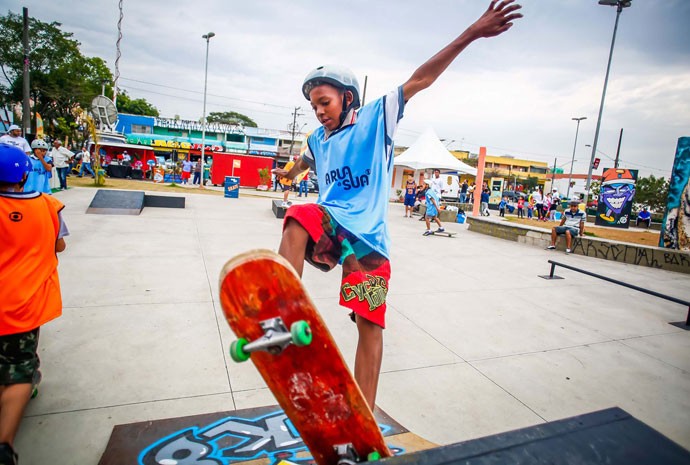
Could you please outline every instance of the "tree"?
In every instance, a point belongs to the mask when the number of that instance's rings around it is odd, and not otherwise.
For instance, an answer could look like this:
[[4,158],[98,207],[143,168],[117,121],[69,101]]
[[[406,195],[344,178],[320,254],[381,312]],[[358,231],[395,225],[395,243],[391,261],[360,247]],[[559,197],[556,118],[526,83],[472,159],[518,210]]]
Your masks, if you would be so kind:
[[[74,135],[78,125],[76,121],[83,108],[88,108],[92,99],[101,92],[101,86],[112,81],[112,75],[102,58],[83,56],[79,49],[80,43],[72,38],[73,34],[59,30],[61,25],[57,22],[45,23],[34,18],[29,18],[29,31],[30,92],[33,102],[33,111],[40,113],[46,123],[46,131],[49,135],[60,137]],[[22,41],[23,19],[21,15],[9,12],[6,16],[0,17],[0,71],[5,79],[0,85],[0,104],[10,104],[21,102],[23,97],[23,52]]]
[[210,123],[221,123],[233,125],[241,125],[247,127],[258,127],[256,123],[252,119],[245,115],[235,112],[210,112],[206,119]]
[[159,113],[158,109],[143,98],[133,99],[124,91],[118,94],[116,104],[118,112],[136,115],[140,115],[158,117]]
[[663,211],[666,207],[669,188],[669,181],[662,178],[656,178],[653,174],[645,178],[638,178],[636,182],[635,203],[640,205],[649,207],[650,210],[656,212]]

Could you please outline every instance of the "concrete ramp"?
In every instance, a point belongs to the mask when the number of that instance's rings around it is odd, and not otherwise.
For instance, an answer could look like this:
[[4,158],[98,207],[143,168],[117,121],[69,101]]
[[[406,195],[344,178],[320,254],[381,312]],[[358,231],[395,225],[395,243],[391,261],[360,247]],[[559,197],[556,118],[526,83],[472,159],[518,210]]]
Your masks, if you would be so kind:
[[171,208],[185,208],[185,197],[167,196],[155,195],[151,195],[145,194],[144,205],[146,207]]
[[88,214],[130,215],[139,215],[144,207],[145,195],[143,191],[127,191],[104,189],[99,189],[92,200],[86,212]]
[[104,189],[99,189],[93,199],[86,212],[90,214],[129,215],[139,215],[144,207],[175,208],[185,208],[185,198],[176,196],[147,195],[142,191],[127,191]]

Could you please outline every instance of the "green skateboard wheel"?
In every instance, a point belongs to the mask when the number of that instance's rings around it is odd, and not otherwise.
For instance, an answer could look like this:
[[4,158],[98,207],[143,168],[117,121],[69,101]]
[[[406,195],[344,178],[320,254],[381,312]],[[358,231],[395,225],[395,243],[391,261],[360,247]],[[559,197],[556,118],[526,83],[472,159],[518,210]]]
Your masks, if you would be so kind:
[[240,337],[240,339],[233,341],[230,347],[230,351],[229,352],[231,357],[235,362],[239,363],[247,361],[250,357],[250,353],[244,351],[244,346],[249,342],[245,339]]
[[371,462],[378,461],[381,459],[381,455],[378,451],[374,451],[370,453],[369,453],[367,457],[367,461]]
[[313,335],[310,328],[308,323],[303,320],[292,323],[290,330],[292,338],[292,342],[297,346],[305,346],[309,345],[312,341]]

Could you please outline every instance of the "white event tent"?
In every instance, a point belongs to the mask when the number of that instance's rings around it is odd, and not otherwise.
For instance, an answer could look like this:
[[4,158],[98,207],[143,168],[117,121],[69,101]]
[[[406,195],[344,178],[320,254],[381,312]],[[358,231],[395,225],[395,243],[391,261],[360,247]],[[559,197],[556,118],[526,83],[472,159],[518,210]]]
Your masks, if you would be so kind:
[[407,167],[415,170],[438,169],[445,172],[452,171],[456,171],[460,174],[468,174],[476,177],[477,169],[460,161],[456,158],[445,148],[432,128],[429,128],[405,151],[394,159],[394,166],[400,166]]

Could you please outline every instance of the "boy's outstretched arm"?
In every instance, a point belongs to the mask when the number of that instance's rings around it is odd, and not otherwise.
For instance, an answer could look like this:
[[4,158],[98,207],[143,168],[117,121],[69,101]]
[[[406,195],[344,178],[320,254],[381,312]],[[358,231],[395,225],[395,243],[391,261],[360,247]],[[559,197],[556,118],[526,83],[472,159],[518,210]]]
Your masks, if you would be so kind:
[[480,38],[496,36],[508,30],[513,25],[512,21],[523,16],[519,13],[514,13],[522,7],[517,4],[511,4],[516,0],[492,0],[486,12],[473,24],[452,42],[418,68],[403,86],[403,95],[406,102],[420,91],[429,87],[464,49],[473,41]]

